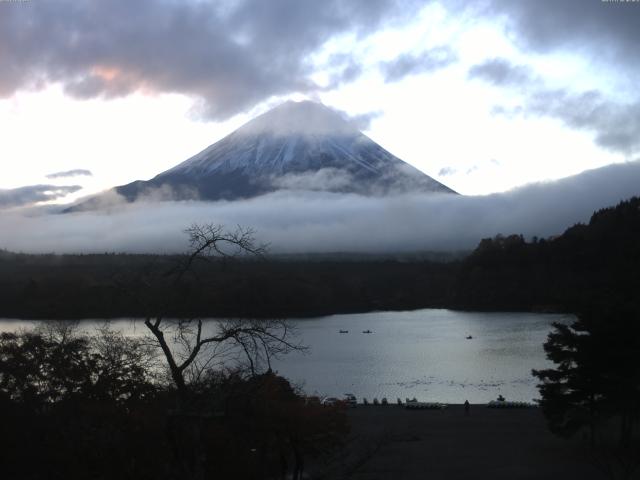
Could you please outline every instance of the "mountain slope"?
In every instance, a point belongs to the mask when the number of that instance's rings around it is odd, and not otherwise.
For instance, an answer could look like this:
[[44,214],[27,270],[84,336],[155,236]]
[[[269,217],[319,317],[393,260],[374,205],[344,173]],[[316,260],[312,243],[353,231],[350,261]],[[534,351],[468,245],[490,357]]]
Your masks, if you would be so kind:
[[114,189],[130,202],[149,196],[160,199],[192,199],[211,200],[247,198],[278,190],[318,190],[375,195],[413,191],[455,193],[450,189],[394,156],[360,132],[338,113],[320,104],[308,102],[287,102],[258,117],[193,157],[147,181],[137,181]]

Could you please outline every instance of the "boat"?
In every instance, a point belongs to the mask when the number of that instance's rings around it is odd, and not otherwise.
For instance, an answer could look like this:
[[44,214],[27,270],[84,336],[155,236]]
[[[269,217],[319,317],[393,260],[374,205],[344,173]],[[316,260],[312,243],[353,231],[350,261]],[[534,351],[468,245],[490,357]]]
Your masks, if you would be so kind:
[[470,335],[469,335],[465,338],[468,339],[472,339],[474,338]]
[[361,332],[367,334],[369,334],[373,332],[370,330],[365,330]]
[[347,330],[339,330],[339,333],[343,334],[348,333],[350,332]]

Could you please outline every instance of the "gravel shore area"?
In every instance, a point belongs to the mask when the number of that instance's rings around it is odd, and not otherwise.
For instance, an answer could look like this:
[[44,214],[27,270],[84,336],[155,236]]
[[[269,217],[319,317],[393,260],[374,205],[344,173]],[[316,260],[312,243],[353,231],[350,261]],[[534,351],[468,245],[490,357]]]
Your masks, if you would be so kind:
[[510,409],[492,409],[482,405],[472,405],[467,416],[462,405],[450,405],[442,410],[407,410],[397,405],[381,406],[360,406],[348,410],[352,428],[351,441],[345,450],[350,449],[350,453],[345,455],[342,472],[337,471],[329,478],[347,478],[361,480],[386,479],[400,480],[407,479],[453,480],[464,479],[488,479],[492,480],[537,479],[586,480],[604,478],[580,442],[563,440],[550,433],[539,408]]

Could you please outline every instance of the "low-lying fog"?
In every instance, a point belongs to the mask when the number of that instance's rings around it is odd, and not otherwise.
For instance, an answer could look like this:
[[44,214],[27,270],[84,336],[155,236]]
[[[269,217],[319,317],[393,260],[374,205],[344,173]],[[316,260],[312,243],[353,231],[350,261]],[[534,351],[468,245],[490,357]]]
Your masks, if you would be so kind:
[[561,233],[576,222],[587,222],[594,210],[614,205],[621,200],[640,194],[640,162],[635,161],[585,172],[559,181],[529,185],[504,193],[481,196],[468,196],[444,194],[404,195],[374,197],[313,191],[282,191],[247,200],[228,202],[157,202],[143,201],[132,204],[119,204],[102,211],[60,214],[49,208],[12,209],[0,211],[0,248],[21,252],[136,252],[183,252],[187,247],[184,229],[194,223],[223,224],[233,230],[237,225],[254,228],[258,242],[268,242],[272,253],[327,252],[374,252],[471,249],[483,238],[501,233],[545,237]]

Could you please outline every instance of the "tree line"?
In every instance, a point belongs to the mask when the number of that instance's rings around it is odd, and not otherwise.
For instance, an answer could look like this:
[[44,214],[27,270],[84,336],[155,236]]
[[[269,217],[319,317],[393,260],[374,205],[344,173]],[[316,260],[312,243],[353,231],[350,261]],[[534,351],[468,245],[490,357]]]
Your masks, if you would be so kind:
[[577,312],[594,295],[614,303],[620,298],[634,299],[640,285],[637,266],[640,262],[640,216],[638,198],[633,198],[594,213],[588,224],[577,224],[555,237],[526,239],[519,234],[501,235],[481,240],[475,250],[465,257],[445,256],[438,260],[431,256],[335,257],[310,258],[252,257],[237,259],[211,257],[207,264],[193,264],[194,275],[184,279],[184,288],[189,290],[189,302],[180,301],[183,295],[168,284],[155,283],[151,289],[143,281],[151,272],[162,273],[180,262],[180,256],[130,255],[29,255],[0,252],[0,318],[113,318],[129,316],[142,317],[147,313],[136,298],[147,296],[149,300],[173,297],[164,313],[171,316],[282,318],[380,310],[398,310],[424,308],[451,308],[477,310],[561,311]]

